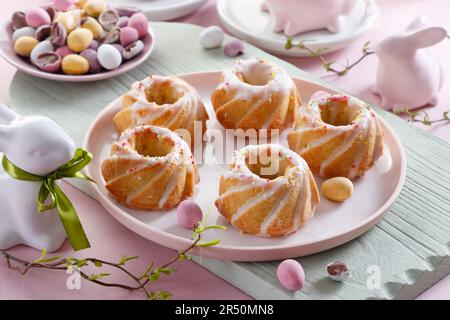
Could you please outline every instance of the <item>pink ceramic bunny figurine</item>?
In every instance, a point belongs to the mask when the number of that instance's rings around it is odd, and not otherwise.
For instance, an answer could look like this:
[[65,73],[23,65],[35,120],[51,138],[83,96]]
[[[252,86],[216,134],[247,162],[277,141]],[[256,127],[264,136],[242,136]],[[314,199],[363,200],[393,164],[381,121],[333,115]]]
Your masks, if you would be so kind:
[[[48,118],[39,116],[30,116],[24,117],[20,116],[7,107],[0,104],[0,152],[6,155],[9,160],[23,170],[36,175],[45,175],[55,170],[72,159],[76,149],[74,142],[57,124]],[[24,244],[39,249],[46,249],[51,252],[57,250],[63,243],[67,236],[59,217],[55,209],[43,212],[37,212],[37,196],[42,183],[37,181],[23,181],[12,178],[0,167],[0,249],[6,249],[19,244]],[[0,154],[0,158],[4,155]]]
[[269,11],[274,20],[274,32],[280,32],[284,31],[285,35],[292,36],[308,31],[323,29],[327,29],[331,32],[336,33],[340,32],[345,25],[346,18],[351,12],[355,6],[358,0],[269,0],[265,0],[262,7],[263,10]]
[[379,65],[377,73],[376,85],[374,91],[382,97],[382,107],[387,110],[392,109],[395,111],[402,108],[414,109],[424,106],[428,104],[433,105],[437,104],[438,94],[443,84],[443,71],[439,60],[430,49],[425,49],[438,43],[444,39],[447,34],[445,29],[440,27],[425,27],[425,22],[423,17],[419,17],[413,21],[407,29],[405,33],[388,37],[381,42],[376,49],[376,53],[379,58]]

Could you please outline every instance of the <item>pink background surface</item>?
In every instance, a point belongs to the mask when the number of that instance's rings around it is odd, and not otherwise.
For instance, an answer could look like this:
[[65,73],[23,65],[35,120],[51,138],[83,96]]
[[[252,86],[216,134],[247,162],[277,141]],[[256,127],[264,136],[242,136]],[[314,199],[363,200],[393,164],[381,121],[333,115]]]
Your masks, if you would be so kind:
[[[146,263],[153,261],[157,264],[164,263],[173,256],[175,252],[137,236],[119,224],[95,201],[66,183],[64,189],[72,200],[89,235],[93,249],[86,250],[77,256],[94,257],[115,261],[122,255],[137,255],[142,258],[129,266],[138,273],[146,267]],[[132,293],[118,289],[109,289],[83,282],[81,290],[67,290],[66,285],[67,276],[64,272],[60,273],[43,270],[32,270],[24,277],[15,272],[8,270],[4,261],[0,259],[0,299],[134,299],[145,298],[141,291]],[[371,32],[347,48],[326,58],[344,62],[347,57],[352,61],[359,56],[362,44],[369,40],[374,44],[386,35],[404,29],[406,25],[420,13],[425,14],[433,24],[441,25],[450,30],[450,22],[447,15],[450,10],[450,2],[446,0],[378,0],[381,10],[381,28]],[[169,277],[163,276],[154,288],[172,291],[175,299],[249,299],[250,297],[197,264],[192,262],[183,262],[176,265],[178,271]],[[343,78],[326,74],[316,59],[287,58],[286,60],[318,76],[352,94],[375,104],[379,104],[379,99],[371,93],[370,89],[374,82],[377,59],[372,55]],[[206,26],[213,24],[220,24],[215,9],[215,0],[211,0],[194,14],[179,20],[179,21]],[[0,64],[0,102],[5,103],[9,101],[8,91],[15,69],[2,60]],[[449,276],[421,295],[417,299],[450,299],[450,276]],[[47,1],[16,0],[0,2],[0,20],[5,20],[16,10],[22,9],[37,3]],[[432,118],[437,117],[450,108],[450,91],[445,84],[438,106],[428,110]],[[450,142],[450,124],[447,123],[424,128],[435,135]],[[445,66],[445,73],[450,75],[450,63],[443,60],[450,55],[450,41],[445,41],[436,47],[436,52],[441,56]],[[38,251],[27,248],[21,247],[11,250],[14,254],[31,260],[39,255]],[[67,243],[58,254],[66,256],[73,256]],[[127,280],[119,276],[115,280]]]

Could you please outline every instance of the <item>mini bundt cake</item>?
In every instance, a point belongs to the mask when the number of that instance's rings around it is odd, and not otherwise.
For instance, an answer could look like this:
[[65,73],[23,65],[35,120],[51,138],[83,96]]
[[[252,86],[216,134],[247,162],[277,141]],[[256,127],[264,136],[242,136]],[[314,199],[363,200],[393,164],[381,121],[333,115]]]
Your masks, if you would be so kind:
[[231,170],[223,175],[220,182],[219,197],[215,202],[219,212],[236,228],[243,232],[264,237],[287,235],[296,231],[309,220],[313,217],[316,207],[320,203],[317,187],[313,176],[306,163],[300,156],[288,149],[276,144],[266,144],[264,145],[250,145],[235,153],[231,166]]
[[269,136],[272,129],[282,130],[293,123],[295,110],[301,103],[296,86],[286,71],[264,60],[252,59],[248,60],[238,60],[231,69],[225,70],[222,75],[220,84],[212,93],[211,99],[218,120],[226,129],[266,129]]
[[199,181],[197,167],[189,147],[186,142],[173,132],[166,128],[151,126],[140,126],[125,130],[121,135],[118,141],[113,143],[110,157],[103,161],[101,169],[106,183],[106,187],[112,196],[120,203],[131,208],[147,210],[166,210],[174,207],[185,198],[193,195],[195,184]]
[[[189,145],[193,146],[194,140],[194,132],[201,132],[202,135],[206,129],[206,122],[208,116],[203,103],[197,91],[193,87],[183,80],[179,78],[158,76],[152,75],[142,81],[136,82],[131,86],[131,91],[123,96],[122,105],[122,110],[116,114],[113,120],[116,128],[120,132],[139,125],[154,125],[168,128],[173,131],[175,131],[185,139]],[[183,129],[188,130],[183,133]]]
[[383,153],[383,134],[382,129],[375,113],[366,103],[358,99],[343,94],[331,95],[324,92],[316,92],[308,104],[301,107],[296,120],[296,130],[288,135],[289,147],[304,158],[313,172],[325,178],[340,176],[353,179],[365,173]]

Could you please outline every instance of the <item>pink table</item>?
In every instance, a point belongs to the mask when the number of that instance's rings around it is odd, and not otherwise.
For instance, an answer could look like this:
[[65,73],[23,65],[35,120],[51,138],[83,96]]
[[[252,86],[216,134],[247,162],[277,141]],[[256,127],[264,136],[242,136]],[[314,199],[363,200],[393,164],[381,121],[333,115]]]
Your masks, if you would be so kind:
[[[98,203],[66,183],[64,189],[73,201],[90,237],[93,249],[86,250],[82,255],[115,261],[122,255],[137,255],[142,258],[130,266],[136,271],[143,270],[147,262],[163,263],[173,256],[174,252],[142,238],[130,232],[114,220]],[[0,299],[130,299],[143,298],[142,293],[130,293],[117,289],[107,289],[83,282],[81,290],[67,290],[66,285],[67,274],[33,269],[25,278],[7,268],[4,261],[0,260]],[[434,23],[450,27],[446,14],[450,9],[450,2],[443,0],[435,0],[432,7],[427,0],[404,1],[378,0],[382,10],[381,29],[372,32],[350,47],[329,57],[343,62],[347,56],[352,60],[357,57],[363,42],[370,39],[374,44],[384,35],[401,29],[420,12],[431,18]],[[172,291],[175,299],[250,299],[247,295],[214,275],[194,262],[184,262],[177,265],[178,272],[160,281],[155,288]],[[376,58],[370,57],[344,77],[327,76],[316,59],[300,59],[290,58],[286,60],[318,76],[323,76],[326,80],[347,91],[368,101],[378,104],[378,98],[371,93],[370,88],[373,82]],[[220,24],[215,9],[215,0],[210,0],[207,4],[195,13],[178,21],[207,26],[213,24]],[[0,102],[8,103],[8,87],[16,70],[1,60],[0,65]],[[450,299],[450,275],[422,295],[417,299]],[[1,3],[0,18],[7,19],[12,12],[36,3],[29,0],[16,0]],[[438,106],[430,110],[431,117],[437,116],[450,107],[450,91],[441,92],[441,100]],[[450,124],[425,128],[432,133],[450,142]],[[14,254],[31,260],[40,255],[36,250],[21,247],[13,250]],[[449,56],[450,50],[450,40],[438,45],[437,51],[441,57]],[[67,243],[58,254],[66,256],[72,255]],[[450,64],[446,64],[446,73],[450,75]]]

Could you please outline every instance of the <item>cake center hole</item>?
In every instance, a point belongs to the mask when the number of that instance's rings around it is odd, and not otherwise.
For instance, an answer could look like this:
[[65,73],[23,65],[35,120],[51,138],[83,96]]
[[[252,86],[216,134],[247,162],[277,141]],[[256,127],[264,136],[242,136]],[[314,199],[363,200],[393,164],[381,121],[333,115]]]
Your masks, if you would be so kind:
[[174,147],[173,141],[164,137],[158,135],[152,132],[143,132],[136,135],[135,144],[134,149],[141,155],[148,157],[162,157],[166,156],[171,153]]
[[273,78],[273,68],[266,63],[260,62],[252,65],[245,70],[242,74],[242,81],[250,85],[257,86],[263,86],[267,85],[269,81]]
[[180,99],[182,94],[176,91],[174,87],[171,85],[169,81],[164,81],[157,84],[153,84],[153,85],[145,89],[145,93],[147,101],[155,103],[159,105],[172,104],[176,103]]
[[245,160],[247,166],[251,172],[264,179],[273,180],[277,178],[285,175],[286,171],[291,165],[286,160],[281,158],[279,154],[271,154],[269,149],[269,152],[264,151],[257,154],[251,154],[247,156]]
[[326,104],[319,105],[320,112],[322,121],[328,124],[335,126],[345,126],[350,125],[360,112],[356,108],[352,108],[348,103],[348,100],[343,99],[343,100],[336,101],[328,100]]

